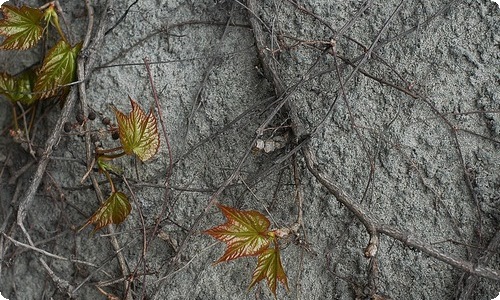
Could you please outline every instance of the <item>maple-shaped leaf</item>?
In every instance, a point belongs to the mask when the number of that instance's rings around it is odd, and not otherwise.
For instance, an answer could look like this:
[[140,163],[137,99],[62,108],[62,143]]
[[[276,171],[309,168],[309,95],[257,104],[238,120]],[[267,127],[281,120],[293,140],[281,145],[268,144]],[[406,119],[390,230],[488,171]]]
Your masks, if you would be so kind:
[[218,204],[218,206],[227,219],[226,223],[205,231],[205,233],[227,244],[227,248],[222,257],[220,257],[216,263],[227,261],[241,257],[258,255],[268,248],[273,238],[273,233],[268,231],[270,222],[264,215],[257,211],[245,211],[236,209]]
[[279,247],[275,247],[273,248],[269,248],[259,255],[257,267],[255,269],[252,276],[252,280],[248,289],[250,289],[257,283],[265,278],[266,278],[267,284],[271,291],[276,298],[276,294],[277,282],[279,281],[288,289],[287,277],[284,271],[281,261]]
[[99,230],[103,227],[110,224],[118,224],[124,221],[126,217],[130,214],[131,209],[131,205],[126,195],[120,192],[114,192],[99,208],[82,227],[80,230],[86,227],[87,225],[92,224],[94,225],[94,232]]
[[158,150],[160,141],[157,126],[157,121],[151,109],[148,116],[133,99],[129,97],[132,107],[132,111],[127,115],[114,108],[115,113],[117,120],[119,136],[124,152],[129,155],[134,154],[142,161],[148,160],[154,156]]
[[4,95],[13,102],[20,102],[26,105],[32,105],[36,99],[36,96],[32,92],[34,84],[35,78],[35,73],[30,69],[17,76],[12,76],[6,73],[0,73],[0,94]]
[[77,56],[83,44],[79,43],[73,47],[64,40],[61,40],[51,48],[45,57],[36,82],[34,90],[40,100],[62,94],[63,96],[69,92],[69,88],[64,86],[74,81],[76,77],[76,65]]
[[4,49],[8,50],[12,49],[23,50],[28,49],[36,45],[43,35],[44,28],[42,26],[43,13],[39,9],[26,6],[19,8],[4,4],[1,8],[4,18],[5,19],[0,20],[0,34],[6,36],[6,38],[0,46],[0,49]]

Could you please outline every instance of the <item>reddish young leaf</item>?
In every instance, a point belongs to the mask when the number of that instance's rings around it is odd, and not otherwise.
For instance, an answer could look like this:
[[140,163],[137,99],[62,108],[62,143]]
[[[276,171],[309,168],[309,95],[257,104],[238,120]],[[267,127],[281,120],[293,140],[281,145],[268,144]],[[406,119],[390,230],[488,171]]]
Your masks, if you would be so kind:
[[19,8],[4,4],[1,9],[5,19],[0,20],[0,34],[7,37],[0,46],[0,49],[11,49],[24,50],[35,46],[41,38],[44,30],[41,24],[43,18],[43,14],[39,9],[26,6]]
[[273,233],[268,231],[270,224],[269,220],[262,214],[257,211],[244,211],[221,205],[218,206],[227,219],[226,223],[205,231],[205,233],[227,244],[227,249],[223,255],[216,263],[227,261],[241,257],[258,255],[266,250],[273,239]]
[[279,248],[275,247],[276,248],[270,248],[265,251],[259,255],[258,259],[258,263],[256,268],[252,276],[252,280],[250,284],[249,289],[250,289],[258,282],[266,278],[267,284],[271,291],[276,298],[277,281],[280,281],[286,288],[288,291],[287,277],[285,273],[281,262]]
[[61,88],[63,89],[62,94],[64,95],[68,93],[69,89],[63,86],[68,84],[74,81],[76,77],[76,62],[77,56],[82,46],[81,42],[73,47],[62,39],[57,44],[53,46],[45,57],[36,81],[34,91],[37,95],[39,99],[49,98],[60,94]]
[[88,225],[91,224],[95,225],[94,232],[99,230],[103,227],[110,224],[118,224],[124,221],[126,217],[130,214],[131,206],[128,199],[126,195],[120,192],[115,192],[108,198],[82,227],[80,231]]
[[130,98],[132,110],[128,115],[126,115],[115,108],[114,109],[117,120],[120,138],[123,149],[126,154],[135,154],[141,161],[145,161],[153,157],[158,150],[160,140],[157,128],[157,121],[151,109],[148,115],[147,115],[134,100]]

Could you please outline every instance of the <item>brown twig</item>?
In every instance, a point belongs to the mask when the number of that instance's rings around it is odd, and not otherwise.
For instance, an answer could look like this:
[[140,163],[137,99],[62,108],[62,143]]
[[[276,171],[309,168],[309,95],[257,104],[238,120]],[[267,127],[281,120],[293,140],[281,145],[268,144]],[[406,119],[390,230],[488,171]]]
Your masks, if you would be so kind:
[[2,232],[2,235],[10,241],[16,246],[25,248],[42,254],[48,257],[49,257],[65,261],[69,261],[75,263],[77,263],[94,267],[96,267],[97,266],[93,264],[85,261],[77,260],[64,257],[49,252],[40,248],[20,242],[14,239],[6,234]]
[[[460,300],[466,300],[471,298],[473,293],[476,286],[479,281],[479,276],[474,275],[470,274],[466,274],[464,279],[465,285],[462,289],[459,289],[460,293],[456,298]],[[484,252],[484,255],[479,258],[477,262],[479,264],[487,264],[495,254],[499,252],[500,240],[500,230],[497,230],[496,233],[489,243],[488,246]]]
[[356,204],[354,200],[350,199],[348,195],[329,178],[318,169],[315,157],[308,146],[303,147],[303,152],[307,168],[318,181],[341,203],[348,208],[365,227],[370,236],[370,239],[368,245],[365,249],[364,253],[365,257],[372,257],[376,255],[379,243],[378,232],[376,224],[370,216],[364,211],[362,207]]
[[354,200],[349,198],[327,175],[320,171],[311,150],[307,146],[303,148],[306,164],[308,169],[319,182],[341,203],[350,211],[355,215],[358,220],[362,223],[370,234],[370,241],[365,251],[365,256],[369,257],[370,250],[376,249],[378,242],[378,238],[374,234],[379,233],[384,234],[403,243],[404,245],[418,250],[430,256],[448,264],[460,270],[482,277],[500,281],[500,270],[496,270],[475,264],[445,253],[422,241],[414,237],[409,233],[402,231],[391,226],[377,222],[360,206],[356,204]]

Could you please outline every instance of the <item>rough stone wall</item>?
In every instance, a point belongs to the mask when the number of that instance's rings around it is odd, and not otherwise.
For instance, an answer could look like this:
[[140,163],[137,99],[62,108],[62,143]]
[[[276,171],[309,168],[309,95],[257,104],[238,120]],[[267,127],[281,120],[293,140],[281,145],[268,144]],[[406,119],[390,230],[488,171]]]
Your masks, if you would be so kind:
[[[248,292],[247,288],[256,260],[251,258],[211,265],[223,253],[223,246],[201,232],[224,221],[218,209],[207,206],[215,193],[236,170],[237,175],[216,199],[225,205],[262,211],[273,217],[273,227],[292,225],[301,209],[304,218],[299,239],[283,241],[282,259],[289,279],[289,291],[278,288],[278,299],[437,299],[491,299],[499,292],[500,281],[468,274],[441,258],[431,257],[432,251],[500,273],[499,237],[500,178],[499,7],[488,1],[285,1],[179,1],[169,0],[115,1],[106,13],[103,0],[93,2],[96,22],[104,16],[107,33],[102,47],[92,54],[98,61],[86,84],[87,110],[97,112],[98,118],[87,123],[86,129],[95,133],[104,128],[99,119],[114,117],[110,104],[128,112],[130,96],[146,108],[155,106],[144,60],[150,61],[155,86],[167,132],[157,157],[144,164],[128,158],[118,160],[124,178],[117,177],[118,186],[132,198],[132,214],[110,234],[107,229],[90,236],[90,229],[75,232],[100,205],[90,179],[82,180],[86,172],[85,128],[78,126],[70,133],[62,133],[24,223],[37,247],[58,256],[86,262],[72,262],[16,246],[2,235],[0,292],[9,299],[67,299],[67,293],[48,275],[39,258],[61,279],[70,284],[75,299],[105,299],[96,286],[123,299],[128,281],[128,299],[273,299],[264,282]],[[27,245],[28,241],[16,223],[17,210],[29,186],[38,163],[3,131],[1,138],[1,223],[4,234]],[[60,1],[75,40],[83,39],[87,18],[84,3]],[[34,63],[42,48],[30,53],[0,52],[1,71],[16,72]],[[42,147],[61,113],[57,106],[39,118],[32,146]],[[314,167],[365,214],[356,215],[312,175]],[[361,221],[364,216],[375,225],[379,239],[377,255],[369,260],[363,254],[371,236]],[[261,124],[267,124],[260,139],[286,142],[273,152],[251,151]],[[3,98],[0,102],[0,122],[2,129],[10,127],[10,104]],[[115,236],[126,271],[121,270],[111,239]],[[110,149],[118,144],[104,133],[100,142]],[[307,166],[304,153],[309,153],[316,164]],[[175,163],[168,178],[170,153]],[[302,191],[302,210],[298,204],[297,190]],[[71,121],[82,108],[78,100]],[[104,195],[110,191],[105,183],[101,185]],[[285,105],[273,115],[279,102]],[[149,241],[144,252],[144,235]]]

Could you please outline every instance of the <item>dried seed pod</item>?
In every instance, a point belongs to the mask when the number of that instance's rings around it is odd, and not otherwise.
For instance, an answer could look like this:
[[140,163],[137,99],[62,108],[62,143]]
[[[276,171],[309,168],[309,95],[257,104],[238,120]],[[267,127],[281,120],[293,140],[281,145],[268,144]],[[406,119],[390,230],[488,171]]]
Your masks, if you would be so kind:
[[90,111],[88,115],[88,119],[91,120],[95,120],[96,118],[96,113],[92,111]]
[[113,131],[112,135],[112,139],[116,140],[120,138],[119,132],[117,131]]
[[63,126],[63,128],[64,132],[69,133],[72,129],[72,124],[69,122],[65,122]]
[[110,125],[111,122],[110,118],[106,117],[102,119],[102,124],[107,125],[105,126]]
[[257,140],[253,148],[254,152],[264,151],[265,153],[269,153],[282,148],[287,144],[284,143],[284,139],[283,139],[279,137],[275,137],[274,139],[266,139],[268,140],[257,139]]
[[78,123],[78,124],[82,125],[83,124],[85,120],[85,115],[84,117],[83,113],[79,112],[76,115],[76,119]]

